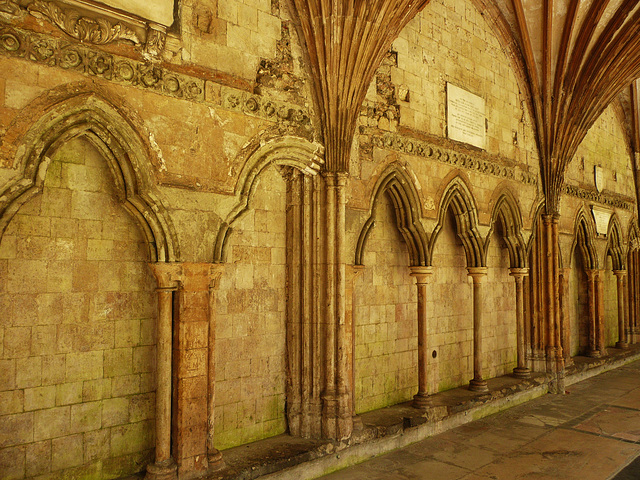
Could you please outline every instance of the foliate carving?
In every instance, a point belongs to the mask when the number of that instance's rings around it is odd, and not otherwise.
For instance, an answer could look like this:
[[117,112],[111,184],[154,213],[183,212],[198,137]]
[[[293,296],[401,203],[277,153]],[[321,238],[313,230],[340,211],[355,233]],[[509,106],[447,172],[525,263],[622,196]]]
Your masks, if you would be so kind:
[[91,76],[95,76],[118,83],[128,85],[187,100],[204,101],[204,80],[170,71],[158,66],[90,49],[80,45],[42,35],[11,28],[0,28],[0,53],[29,60],[41,64],[79,72]]
[[95,19],[83,16],[76,10],[69,8],[64,9],[60,7],[55,3],[50,1],[37,0],[27,6],[27,10],[35,17],[47,20],[54,24],[70,36],[84,43],[100,45],[106,44],[120,40],[127,40],[137,44],[141,43],[138,36],[130,29],[119,22],[114,24],[104,18],[97,18]]
[[562,191],[563,193],[576,198],[597,203],[604,205],[629,211],[633,211],[635,206],[633,199],[629,197],[625,198],[621,196],[608,194],[586,189],[573,185],[568,185],[564,184]]
[[0,12],[3,12],[15,15],[19,12],[20,7],[19,6],[15,0],[0,0]]
[[145,46],[145,53],[146,53],[154,57],[159,57],[163,51],[165,47],[166,41],[166,32],[155,28],[149,27],[147,30],[147,34]]
[[226,109],[238,111],[248,115],[282,123],[305,127],[310,126],[309,113],[297,106],[283,102],[272,100],[259,96],[229,88],[224,88],[222,94],[222,107]]
[[538,181],[537,175],[527,172],[515,167],[502,165],[498,163],[464,154],[409,137],[398,135],[373,135],[372,144],[379,148],[391,149],[412,155],[428,158],[444,163],[490,175],[516,181],[533,186],[537,185]]

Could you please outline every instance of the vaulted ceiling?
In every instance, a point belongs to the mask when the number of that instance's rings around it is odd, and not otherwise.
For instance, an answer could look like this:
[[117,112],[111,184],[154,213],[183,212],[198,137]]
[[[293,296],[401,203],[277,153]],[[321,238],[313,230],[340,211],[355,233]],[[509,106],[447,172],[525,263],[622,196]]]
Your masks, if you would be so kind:
[[[490,20],[524,86],[537,134],[547,213],[557,213],[560,193],[566,167],[591,126],[617,95],[640,76],[640,0],[470,0]],[[290,0],[310,63],[314,93],[324,135],[328,167],[335,171],[347,171],[348,158],[360,106],[375,72],[393,40],[410,19],[428,4],[429,0]],[[635,88],[637,105],[637,83]]]

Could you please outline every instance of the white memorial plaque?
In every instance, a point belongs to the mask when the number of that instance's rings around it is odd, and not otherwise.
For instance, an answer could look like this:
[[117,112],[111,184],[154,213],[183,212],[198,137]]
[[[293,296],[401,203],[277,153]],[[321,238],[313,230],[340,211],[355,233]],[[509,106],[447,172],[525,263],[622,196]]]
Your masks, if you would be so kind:
[[138,16],[156,23],[166,26],[171,26],[174,21],[174,0],[156,0],[151,2],[147,0],[97,0],[98,2]]
[[480,97],[458,87],[450,83],[447,83],[447,126],[448,136],[450,139],[466,143],[484,149],[486,144],[486,129],[485,100]]
[[608,232],[609,221],[613,213],[609,210],[601,207],[596,206],[592,206],[592,213],[595,221],[596,227],[596,233],[600,235],[606,235]]
[[604,172],[602,167],[596,165],[594,168],[594,180],[596,188],[599,193],[604,189]]

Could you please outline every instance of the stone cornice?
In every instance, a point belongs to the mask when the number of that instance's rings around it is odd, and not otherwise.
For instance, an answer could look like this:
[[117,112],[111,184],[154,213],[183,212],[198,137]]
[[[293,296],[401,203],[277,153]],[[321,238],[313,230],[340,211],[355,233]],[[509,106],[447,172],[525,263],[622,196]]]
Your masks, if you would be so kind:
[[[220,86],[209,80],[193,75],[176,72],[160,64],[140,61],[106,52],[97,48],[50,36],[0,24],[0,54],[101,79],[116,84],[138,88],[158,94],[194,102],[207,104],[273,122],[307,129],[311,128],[309,114],[305,108],[263,95],[256,95],[230,86]],[[220,90],[218,94],[206,93],[216,89]]]
[[526,185],[536,186],[538,182],[537,174],[532,174],[517,167],[505,165],[485,159],[475,158],[470,155],[458,152],[441,146],[437,146],[425,141],[397,134],[386,134],[382,135],[372,135],[371,144],[376,147],[398,151],[407,154],[426,158],[469,170],[474,170],[481,173],[520,182]]
[[578,186],[565,184],[562,189],[562,193],[573,197],[604,205],[613,208],[617,208],[629,211],[635,211],[635,204],[633,198],[624,196],[618,194],[604,193],[599,193],[595,190],[586,189]]

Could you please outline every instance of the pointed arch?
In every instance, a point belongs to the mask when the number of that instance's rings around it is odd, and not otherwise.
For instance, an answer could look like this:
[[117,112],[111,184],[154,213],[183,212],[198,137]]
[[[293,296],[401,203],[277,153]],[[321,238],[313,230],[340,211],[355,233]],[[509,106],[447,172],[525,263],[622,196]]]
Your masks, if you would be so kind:
[[586,269],[599,269],[599,261],[596,249],[593,240],[595,237],[595,226],[593,220],[584,207],[580,207],[576,215],[574,231],[574,238],[570,253],[570,259],[576,248],[580,248],[582,254],[585,262]]
[[293,136],[284,136],[260,143],[249,153],[242,169],[234,192],[237,197],[237,201],[221,225],[218,231],[214,248],[213,260],[218,263],[224,262],[226,255],[226,248],[229,237],[233,230],[233,225],[243,214],[249,210],[252,198],[256,188],[260,174],[270,165],[295,168],[308,175],[316,175],[324,163],[324,149],[322,145],[311,142],[305,138]]
[[416,188],[411,180],[412,176],[406,168],[398,163],[392,163],[383,171],[374,187],[371,200],[370,215],[361,230],[356,246],[355,265],[363,265],[366,242],[375,223],[374,219],[379,205],[381,195],[388,194],[394,206],[396,214],[397,227],[406,242],[410,257],[411,266],[428,266],[431,262],[431,256],[428,247],[428,239],[420,220],[420,199]]
[[628,245],[627,249],[629,253],[630,252],[638,248],[640,241],[640,229],[638,226],[638,220],[634,217],[629,221],[628,232]]
[[171,220],[154,187],[155,183],[151,171],[150,154],[140,137],[129,122],[110,103],[92,93],[78,95],[55,104],[30,127],[17,151],[15,163],[19,173],[0,194],[0,239],[4,233],[9,222],[23,204],[42,191],[47,171],[54,153],[60,146],[73,139],[82,136],[92,143],[102,154],[113,176],[117,194],[122,205],[135,219],[140,227],[149,249],[150,262],[169,262],[178,261],[180,257],[177,236]]
[[612,265],[614,270],[625,270],[626,262],[625,263],[626,254],[624,246],[624,239],[620,223],[617,215],[614,213],[611,218],[609,223],[607,236],[608,238],[607,247],[605,255],[610,254],[612,258]]
[[523,268],[527,265],[526,258],[526,246],[521,232],[522,228],[522,215],[516,199],[512,192],[505,187],[499,194],[492,210],[491,219],[491,226],[486,238],[484,255],[486,256],[492,234],[498,221],[502,223],[504,237],[509,253],[511,268]]
[[467,267],[474,267],[487,266],[483,241],[478,229],[477,207],[470,189],[460,176],[456,176],[449,183],[442,194],[438,210],[438,221],[431,236],[430,251],[434,249],[437,238],[444,224],[448,209],[452,209],[456,221],[457,233],[463,244],[467,260]]

